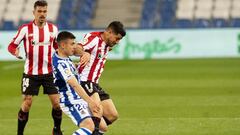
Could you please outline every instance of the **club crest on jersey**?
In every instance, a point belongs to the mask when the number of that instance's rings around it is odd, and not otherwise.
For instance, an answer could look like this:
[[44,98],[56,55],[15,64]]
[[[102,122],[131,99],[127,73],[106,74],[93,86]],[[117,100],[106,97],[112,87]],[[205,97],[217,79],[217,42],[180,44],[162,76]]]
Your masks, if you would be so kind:
[[98,59],[105,58],[107,56],[107,52],[106,54],[100,53],[99,53],[97,57]]
[[34,41],[32,41],[32,45],[36,45],[36,42]]
[[68,69],[66,69],[65,72],[67,76],[71,76],[71,71]]
[[84,45],[89,41],[87,40],[89,39],[85,38],[81,40],[80,43],[80,44]]
[[102,55],[100,54],[98,54],[98,59],[101,59],[102,57]]

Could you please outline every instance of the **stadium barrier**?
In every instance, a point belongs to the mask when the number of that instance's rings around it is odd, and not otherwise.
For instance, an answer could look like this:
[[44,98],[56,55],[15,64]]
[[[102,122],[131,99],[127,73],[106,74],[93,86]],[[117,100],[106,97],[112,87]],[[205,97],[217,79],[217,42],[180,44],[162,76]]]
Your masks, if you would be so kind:
[[[213,58],[236,57],[240,57],[240,29],[228,29],[178,29],[170,30],[172,29],[164,30],[127,30],[127,34],[125,38],[121,41],[119,45],[115,47],[113,51],[112,50],[108,57],[110,59],[145,59],[180,58]],[[10,31],[0,31],[1,35],[0,46],[0,60],[17,60],[9,54],[7,50],[7,46],[14,36],[16,32]],[[80,41],[84,34],[91,31],[72,31],[76,36],[78,41]],[[21,54],[23,57],[23,45],[21,45]]]

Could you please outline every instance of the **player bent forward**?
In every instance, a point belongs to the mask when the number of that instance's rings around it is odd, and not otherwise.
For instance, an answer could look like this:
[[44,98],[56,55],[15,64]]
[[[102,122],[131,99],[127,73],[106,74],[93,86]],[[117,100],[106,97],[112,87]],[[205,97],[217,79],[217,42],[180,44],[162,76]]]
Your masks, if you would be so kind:
[[89,97],[84,90],[80,85],[79,75],[78,74],[74,64],[69,57],[70,56],[74,54],[74,51],[76,47],[76,45],[75,40],[74,42],[75,37],[72,33],[65,31],[59,33],[57,39],[58,45],[58,49],[54,54],[52,58],[54,75],[55,80],[54,82],[57,87],[60,94],[60,106],[62,110],[66,115],[70,117],[75,124],[81,128],[77,130],[72,134],[75,135],[91,135],[94,130],[94,124],[91,118],[91,114],[94,113],[98,113],[100,109],[100,104]]
[[[96,114],[94,114],[93,120],[95,124],[95,129],[97,130],[93,131],[98,133],[98,135],[103,135],[107,130],[107,125],[109,125],[116,121],[118,117],[118,113],[116,108],[110,96],[99,84],[99,80],[103,71],[104,71],[105,62],[106,62],[109,51],[111,51],[114,46],[118,45],[118,44],[122,38],[126,35],[126,32],[124,26],[121,22],[117,21],[112,21],[104,31],[97,31],[86,34],[83,39],[79,44],[79,46],[82,46],[85,51],[90,53],[90,59],[89,63],[85,66],[82,65],[78,66],[78,70],[80,75],[81,82],[81,86],[85,89],[86,93],[93,99],[101,104],[100,109],[100,116]],[[103,119],[102,120],[97,118],[99,117]]]

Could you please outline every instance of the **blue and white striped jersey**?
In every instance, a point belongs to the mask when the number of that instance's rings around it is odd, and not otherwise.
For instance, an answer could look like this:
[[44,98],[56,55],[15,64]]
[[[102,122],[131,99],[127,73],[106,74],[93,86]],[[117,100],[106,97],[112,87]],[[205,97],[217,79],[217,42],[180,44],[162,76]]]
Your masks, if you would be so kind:
[[70,78],[75,77],[78,81],[80,85],[80,78],[78,74],[77,70],[74,65],[74,64],[70,58],[63,58],[58,55],[56,51],[53,55],[52,59],[53,73],[55,86],[56,86],[60,94],[60,103],[62,103],[69,104],[77,100],[81,99],[81,98],[75,91],[67,82]]

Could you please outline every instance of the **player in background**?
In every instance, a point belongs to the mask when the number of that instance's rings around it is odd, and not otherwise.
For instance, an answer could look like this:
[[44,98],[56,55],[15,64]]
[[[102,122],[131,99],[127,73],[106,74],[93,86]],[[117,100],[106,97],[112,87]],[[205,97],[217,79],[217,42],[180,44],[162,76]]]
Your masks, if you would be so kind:
[[[27,24],[22,25],[18,30],[17,34],[9,45],[8,50],[10,53],[18,58],[22,58],[19,54],[19,45],[23,40],[26,58],[24,68],[21,87],[23,98],[20,109],[18,113],[18,124],[17,135],[23,135],[25,126],[28,121],[29,113],[33,100],[33,96],[38,95],[40,86],[44,86],[43,87],[44,94],[48,94],[50,100],[52,105],[52,117],[54,121],[54,127],[52,133],[54,135],[62,135],[61,128],[62,112],[59,105],[59,97],[58,92],[54,85],[53,81],[52,70],[52,55],[54,51],[57,47],[57,43],[55,42],[55,38],[58,32],[58,30],[56,26],[46,21],[48,3],[44,0],[39,0],[34,3],[34,7],[33,11],[34,19],[33,21]],[[80,63],[84,65],[88,60],[88,53],[83,53],[83,50],[78,50],[79,54],[83,56],[81,59]]]
[[[96,101],[100,102],[101,104],[101,111],[103,118],[102,120],[98,119],[97,117],[93,118],[94,124],[95,122],[96,129],[100,128],[99,130],[94,132],[99,132],[99,134],[103,134],[107,129],[107,125],[109,125],[116,121],[118,117],[118,113],[115,106],[108,93],[106,93],[104,89],[98,84],[99,80],[104,68],[104,65],[106,61],[108,53],[112,48],[113,47],[119,43],[119,42],[126,34],[124,27],[122,23],[118,21],[112,21],[108,26],[105,30],[105,31],[96,32],[92,32],[85,35],[83,39],[79,44],[83,46],[84,50],[90,53],[91,55],[89,63],[85,66],[79,66],[78,69],[80,76],[81,84],[89,96],[90,96]],[[99,124],[98,124],[101,120],[100,126],[99,128]]]
[[72,60],[68,57],[74,54],[74,51],[77,46],[76,42],[74,41],[75,37],[72,33],[65,31],[58,33],[57,41],[59,46],[59,48],[54,54],[52,59],[53,63],[53,73],[55,79],[54,82],[57,87],[60,94],[60,105],[63,112],[70,117],[75,124],[81,128],[77,130],[72,134],[75,135],[91,135],[94,130],[94,124],[91,118],[91,114],[90,110],[94,113],[98,113],[100,109],[100,103],[96,101],[89,97],[82,87],[81,87],[78,73],[74,63],[73,64]]

